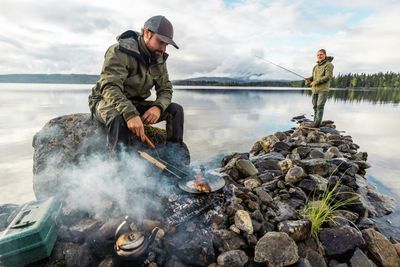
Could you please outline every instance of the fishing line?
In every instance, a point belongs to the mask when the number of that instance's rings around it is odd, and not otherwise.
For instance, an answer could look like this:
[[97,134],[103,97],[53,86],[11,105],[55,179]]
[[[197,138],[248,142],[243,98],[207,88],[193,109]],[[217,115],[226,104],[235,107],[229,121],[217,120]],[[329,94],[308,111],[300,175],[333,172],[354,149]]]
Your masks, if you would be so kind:
[[289,72],[297,76],[303,78],[301,79],[306,79],[305,77],[293,71],[288,69],[273,62],[257,55],[254,56],[256,57],[271,64],[276,66]]

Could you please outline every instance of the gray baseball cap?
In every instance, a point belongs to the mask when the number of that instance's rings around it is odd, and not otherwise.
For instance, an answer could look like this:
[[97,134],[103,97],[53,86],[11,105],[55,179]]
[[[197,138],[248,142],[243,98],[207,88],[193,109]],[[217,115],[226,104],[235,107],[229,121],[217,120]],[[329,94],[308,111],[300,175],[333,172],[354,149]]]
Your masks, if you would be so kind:
[[144,27],[148,29],[152,32],[157,33],[160,39],[164,42],[172,45],[176,48],[179,49],[178,45],[173,41],[173,27],[171,23],[168,19],[163,16],[159,15],[150,18],[145,22]]

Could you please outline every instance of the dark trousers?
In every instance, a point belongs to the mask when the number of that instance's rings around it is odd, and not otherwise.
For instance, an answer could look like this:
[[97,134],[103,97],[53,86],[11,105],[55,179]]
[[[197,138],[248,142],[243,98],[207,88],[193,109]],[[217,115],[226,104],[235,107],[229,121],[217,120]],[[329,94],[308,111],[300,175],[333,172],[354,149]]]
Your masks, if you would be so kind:
[[[184,114],[183,109],[181,105],[175,103],[171,103],[167,108],[161,115],[158,122],[166,120],[167,142],[182,143],[183,139]],[[108,132],[108,145],[112,151],[116,151],[120,143],[126,146],[130,145],[130,140],[133,133],[127,126],[122,114],[118,114],[106,125]],[[152,107],[152,102],[143,102],[135,106],[139,112],[141,116],[150,108]]]
[[320,92],[317,94],[312,94],[312,101],[314,112],[314,122],[315,126],[319,127],[323,117],[324,109],[325,104],[328,98],[329,92]]

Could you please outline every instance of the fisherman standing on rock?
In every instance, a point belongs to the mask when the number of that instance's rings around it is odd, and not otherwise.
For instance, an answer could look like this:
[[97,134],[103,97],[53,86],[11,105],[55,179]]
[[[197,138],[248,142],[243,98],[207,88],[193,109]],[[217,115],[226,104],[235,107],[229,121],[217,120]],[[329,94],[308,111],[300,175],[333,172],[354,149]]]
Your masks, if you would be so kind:
[[314,121],[312,127],[318,128],[320,125],[323,117],[324,109],[325,104],[328,98],[329,90],[330,86],[330,82],[333,76],[333,71],[334,67],[332,63],[333,57],[327,56],[325,49],[321,49],[317,51],[317,64],[313,67],[312,76],[308,78],[305,78],[306,84],[312,86],[312,103],[314,111]]

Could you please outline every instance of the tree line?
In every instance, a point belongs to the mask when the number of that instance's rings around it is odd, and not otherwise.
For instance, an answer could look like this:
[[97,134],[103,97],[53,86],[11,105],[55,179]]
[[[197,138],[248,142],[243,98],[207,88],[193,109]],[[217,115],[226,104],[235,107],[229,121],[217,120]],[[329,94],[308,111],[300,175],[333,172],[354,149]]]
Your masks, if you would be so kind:
[[[400,88],[400,73],[388,72],[384,73],[380,72],[375,74],[357,73],[353,73],[341,74],[334,76],[331,82],[331,87],[334,88]],[[308,87],[303,80],[291,81],[274,80],[258,81],[246,81],[242,82],[230,81],[223,81],[179,80],[174,82],[175,85],[191,85],[224,86],[254,86],[277,87]]]
[[400,88],[400,73],[388,72],[385,73],[381,72],[373,74],[357,73],[340,74],[334,77],[331,83],[331,87],[338,88]]
[[[353,73],[341,74],[334,76],[331,82],[331,87],[334,88],[400,88],[400,73],[388,72],[384,73],[382,72],[373,74],[359,73]],[[299,80],[301,81],[293,81],[291,86],[298,87],[307,87],[304,82],[305,81]]]

